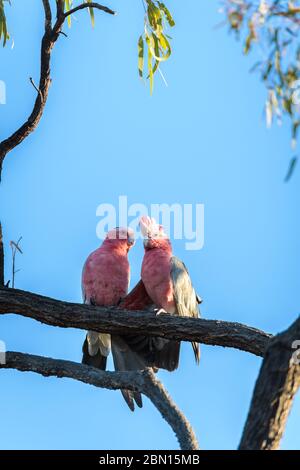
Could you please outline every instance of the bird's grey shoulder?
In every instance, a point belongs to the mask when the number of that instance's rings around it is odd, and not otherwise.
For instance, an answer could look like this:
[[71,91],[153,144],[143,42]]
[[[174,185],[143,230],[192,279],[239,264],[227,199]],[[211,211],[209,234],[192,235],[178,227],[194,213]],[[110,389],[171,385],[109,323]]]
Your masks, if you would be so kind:
[[202,300],[196,293],[193,286],[188,270],[183,261],[176,257],[177,256],[172,256],[171,260],[170,275],[173,283],[174,293],[174,298],[179,314],[183,316],[192,316],[197,317],[200,313],[197,304],[201,304]]
[[182,260],[175,256],[172,256],[171,259],[171,275],[174,274],[179,274],[180,272],[183,273],[183,272],[189,274],[186,266]]

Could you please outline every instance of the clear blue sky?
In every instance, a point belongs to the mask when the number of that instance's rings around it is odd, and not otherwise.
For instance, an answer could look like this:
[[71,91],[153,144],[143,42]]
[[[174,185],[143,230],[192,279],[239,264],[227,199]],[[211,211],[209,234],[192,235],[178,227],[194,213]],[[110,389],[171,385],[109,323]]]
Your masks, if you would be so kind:
[[[267,131],[262,114],[265,91],[257,76],[248,73],[255,58],[243,58],[239,44],[223,29],[213,30],[220,19],[217,0],[170,2],[177,24],[173,31],[173,56],[163,69],[169,84],[167,89],[158,77],[153,97],[137,78],[137,39],[143,27],[143,10],[140,2],[110,0],[109,4],[119,12],[114,18],[96,11],[96,28],[92,30],[87,12],[78,13],[67,38],[61,37],[53,53],[52,84],[45,113],[37,131],[7,157],[4,167],[0,206],[6,244],[6,278],[12,277],[8,242],[22,235],[24,255],[18,259],[17,287],[68,301],[81,301],[80,283],[81,269],[86,256],[98,246],[95,209],[102,202],[116,203],[120,194],[127,194],[129,203],[205,203],[205,246],[200,252],[185,251],[183,241],[174,242],[174,251],[188,266],[196,288],[203,300],[202,317],[242,322],[274,333],[287,327],[299,313],[300,296],[299,281],[300,275],[299,170],[288,185],[283,183],[291,154],[288,125]],[[177,443],[170,429],[146,398],[143,410],[130,413],[119,392],[101,390],[66,379],[46,378],[30,373],[3,370],[0,375],[1,448],[142,449],[177,448]],[[159,376],[194,427],[203,449],[232,449],[238,445],[261,360],[252,355],[234,350],[203,346],[200,367],[195,366],[190,344],[183,344],[180,369],[174,373],[160,372]],[[39,52],[43,23],[41,0],[13,0],[13,8],[8,8],[8,19],[15,47],[1,50],[0,79],[7,83],[7,106],[0,106],[0,138],[6,138],[29,115],[36,92],[29,82],[30,75],[38,82]],[[6,341],[7,349],[79,361],[84,332],[79,330],[52,328],[18,316],[1,317],[0,339]],[[300,400],[298,395],[291,413],[282,448],[300,448],[299,424]],[[140,242],[130,254],[133,286],[138,279],[143,252]]]

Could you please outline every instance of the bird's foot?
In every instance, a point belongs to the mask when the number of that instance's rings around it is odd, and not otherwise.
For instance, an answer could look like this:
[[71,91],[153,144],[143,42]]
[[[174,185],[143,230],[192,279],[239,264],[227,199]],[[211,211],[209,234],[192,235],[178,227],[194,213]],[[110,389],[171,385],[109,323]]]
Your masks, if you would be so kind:
[[156,316],[163,314],[168,314],[168,312],[167,312],[162,308],[158,309],[158,308],[153,311],[156,313]]

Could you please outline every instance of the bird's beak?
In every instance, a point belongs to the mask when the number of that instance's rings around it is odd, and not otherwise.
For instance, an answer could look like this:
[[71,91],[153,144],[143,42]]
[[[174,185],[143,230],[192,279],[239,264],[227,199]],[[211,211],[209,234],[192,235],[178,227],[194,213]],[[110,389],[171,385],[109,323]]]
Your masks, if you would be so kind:
[[145,237],[143,241],[144,247],[146,248],[151,240],[151,238],[149,235]]
[[131,248],[135,243],[135,239],[132,237],[128,237],[127,242],[127,243]]

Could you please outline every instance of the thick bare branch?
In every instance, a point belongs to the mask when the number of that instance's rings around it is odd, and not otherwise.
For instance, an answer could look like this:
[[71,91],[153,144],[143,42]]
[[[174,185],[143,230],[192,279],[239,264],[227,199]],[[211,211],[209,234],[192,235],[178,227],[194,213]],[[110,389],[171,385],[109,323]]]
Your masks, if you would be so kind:
[[64,14],[65,18],[71,15],[80,10],[88,8],[94,8],[105,12],[109,14],[114,15],[116,14],[116,12],[107,7],[95,2],[91,2],[87,3],[84,3],[77,6],[72,9],[71,9]]
[[162,315],[157,316],[151,312],[138,312],[112,307],[97,307],[60,301],[21,290],[2,288],[0,292],[0,314],[14,313],[29,317],[49,325],[63,327],[70,327],[115,334],[129,335],[136,334],[159,336],[166,338],[187,341],[195,341],[206,344],[237,348],[259,356],[263,355],[271,336],[257,329],[236,323],[212,320],[181,318],[176,316]]
[[125,389],[141,392],[148,397],[171,427],[176,435],[182,450],[194,450],[198,449],[198,443],[193,430],[190,424],[166,391],[162,384],[156,377],[154,373],[149,369],[139,372],[105,372],[95,368],[69,361],[61,360],[14,352],[7,352],[6,357],[5,364],[0,364],[0,368],[12,369],[16,369],[23,372],[26,371],[34,372],[46,376],[66,377],[73,379],[98,387],[112,390]]
[[293,343],[300,340],[300,316],[288,330],[272,338],[268,345],[259,375],[256,384],[249,412],[240,445],[240,450],[275,450],[279,448],[280,442],[284,432],[290,410],[292,406],[294,397],[300,386],[300,373],[299,354],[293,347]]

